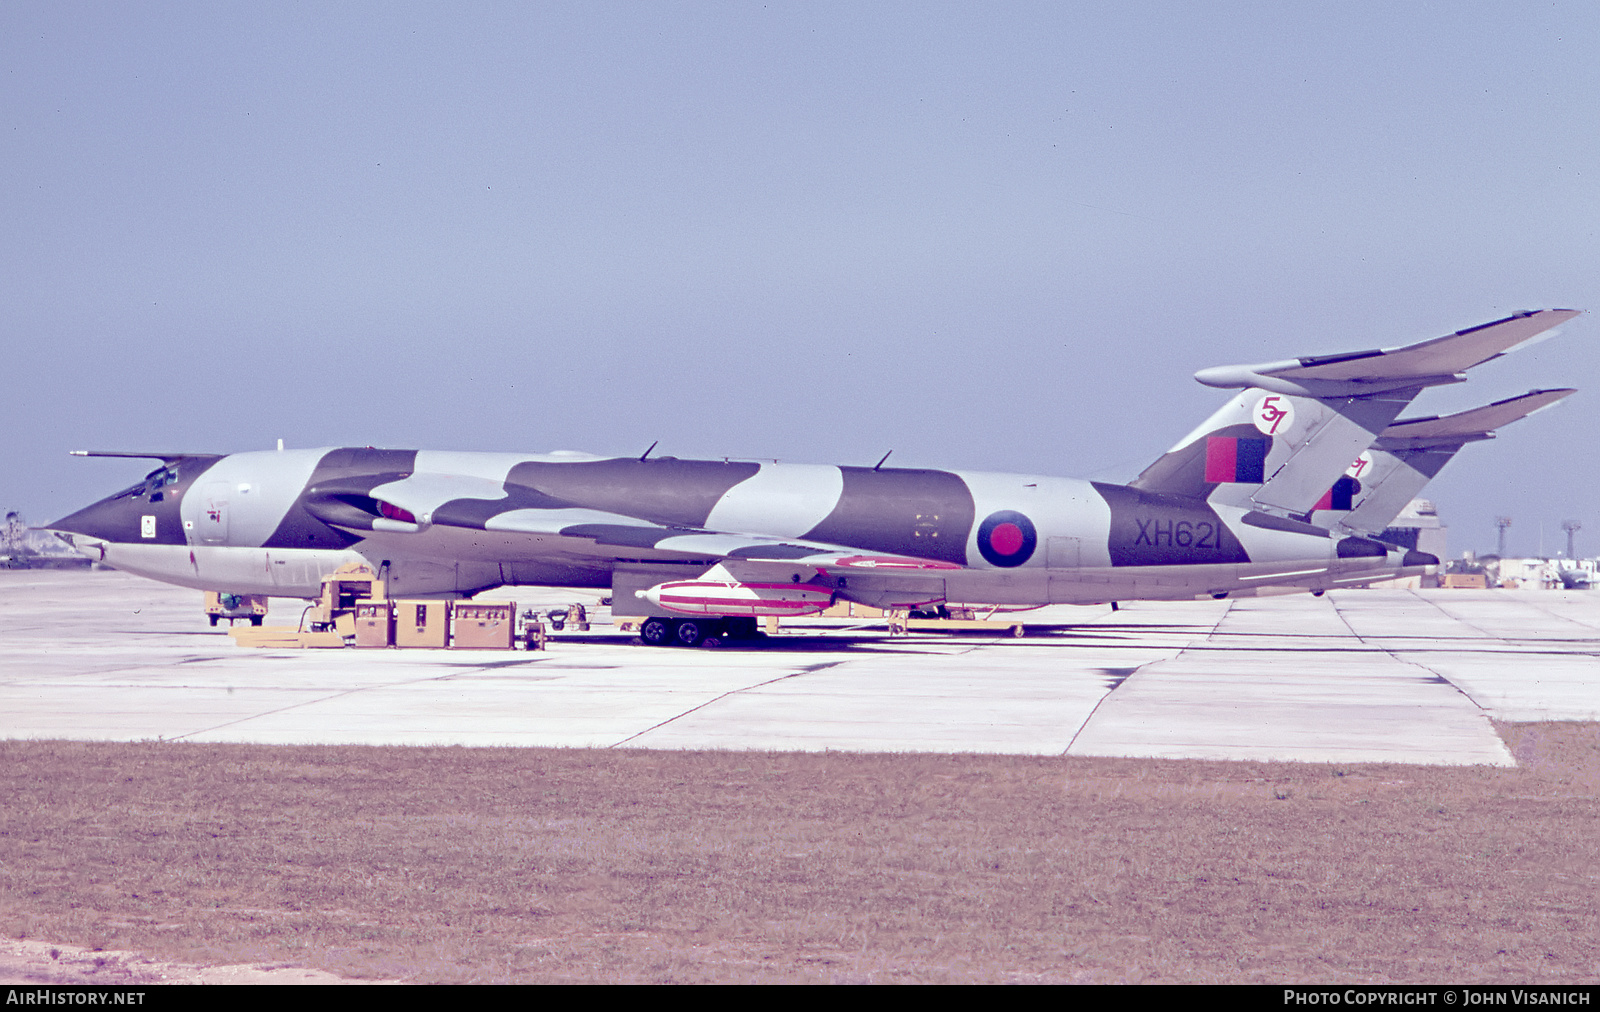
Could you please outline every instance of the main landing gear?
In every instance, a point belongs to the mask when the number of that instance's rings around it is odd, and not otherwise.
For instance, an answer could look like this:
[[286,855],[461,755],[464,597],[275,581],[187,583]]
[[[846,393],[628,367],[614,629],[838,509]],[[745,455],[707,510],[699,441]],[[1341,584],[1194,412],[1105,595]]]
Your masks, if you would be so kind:
[[639,629],[642,642],[649,646],[717,647],[730,640],[753,640],[760,636],[755,619],[746,617],[724,618],[713,617],[680,619],[654,617],[644,620]]

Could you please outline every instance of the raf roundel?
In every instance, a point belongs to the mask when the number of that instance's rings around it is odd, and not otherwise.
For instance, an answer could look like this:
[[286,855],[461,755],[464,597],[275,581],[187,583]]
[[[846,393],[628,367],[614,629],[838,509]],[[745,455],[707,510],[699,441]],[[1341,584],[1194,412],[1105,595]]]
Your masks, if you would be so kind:
[[1013,511],[998,511],[989,515],[979,526],[977,540],[979,551],[985,560],[998,567],[1015,567],[1027,562],[1034,552],[1037,544],[1037,534],[1033,524],[1024,514]]

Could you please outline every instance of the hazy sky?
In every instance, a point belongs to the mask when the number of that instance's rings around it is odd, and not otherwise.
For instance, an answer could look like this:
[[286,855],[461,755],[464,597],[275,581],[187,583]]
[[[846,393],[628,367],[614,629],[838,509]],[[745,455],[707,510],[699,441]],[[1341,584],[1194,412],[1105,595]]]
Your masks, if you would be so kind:
[[1600,5],[1576,2],[1302,3],[117,3],[10,0],[0,6],[0,329],[5,359],[2,507],[43,524],[135,480],[146,464],[68,458],[70,448],[217,451],[323,445],[614,452],[756,457],[870,465],[892,448],[891,462],[1129,480],[1227,397],[1191,380],[1202,367],[1411,343],[1533,307],[1590,309],[1554,340],[1476,370],[1468,385],[1425,392],[1408,414],[1445,413],[1541,387],[1580,386],[1580,395],[1465,451],[1428,490],[1451,529],[1451,550],[1494,548],[1494,515],[1512,515],[1511,551],[1562,545],[1561,519],[1581,519],[1580,554],[1600,552]]

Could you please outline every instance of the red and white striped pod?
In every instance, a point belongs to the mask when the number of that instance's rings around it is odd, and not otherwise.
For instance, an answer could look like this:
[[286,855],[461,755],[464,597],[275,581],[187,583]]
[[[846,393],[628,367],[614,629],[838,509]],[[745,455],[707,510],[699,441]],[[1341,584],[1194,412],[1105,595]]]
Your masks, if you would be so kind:
[[787,583],[752,583],[697,581],[676,581],[657,585],[637,593],[647,601],[666,610],[685,614],[735,616],[799,616],[819,614],[832,603],[832,591],[810,585]]

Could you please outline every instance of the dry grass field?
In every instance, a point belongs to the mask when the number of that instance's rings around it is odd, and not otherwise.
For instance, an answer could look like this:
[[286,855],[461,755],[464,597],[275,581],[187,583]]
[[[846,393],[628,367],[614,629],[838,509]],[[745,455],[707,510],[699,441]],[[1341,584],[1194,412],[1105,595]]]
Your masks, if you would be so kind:
[[205,963],[255,962],[417,982],[1595,982],[1600,970],[1600,725],[1503,725],[1519,769],[1229,763],[979,756],[1,742],[0,750],[0,934]]

